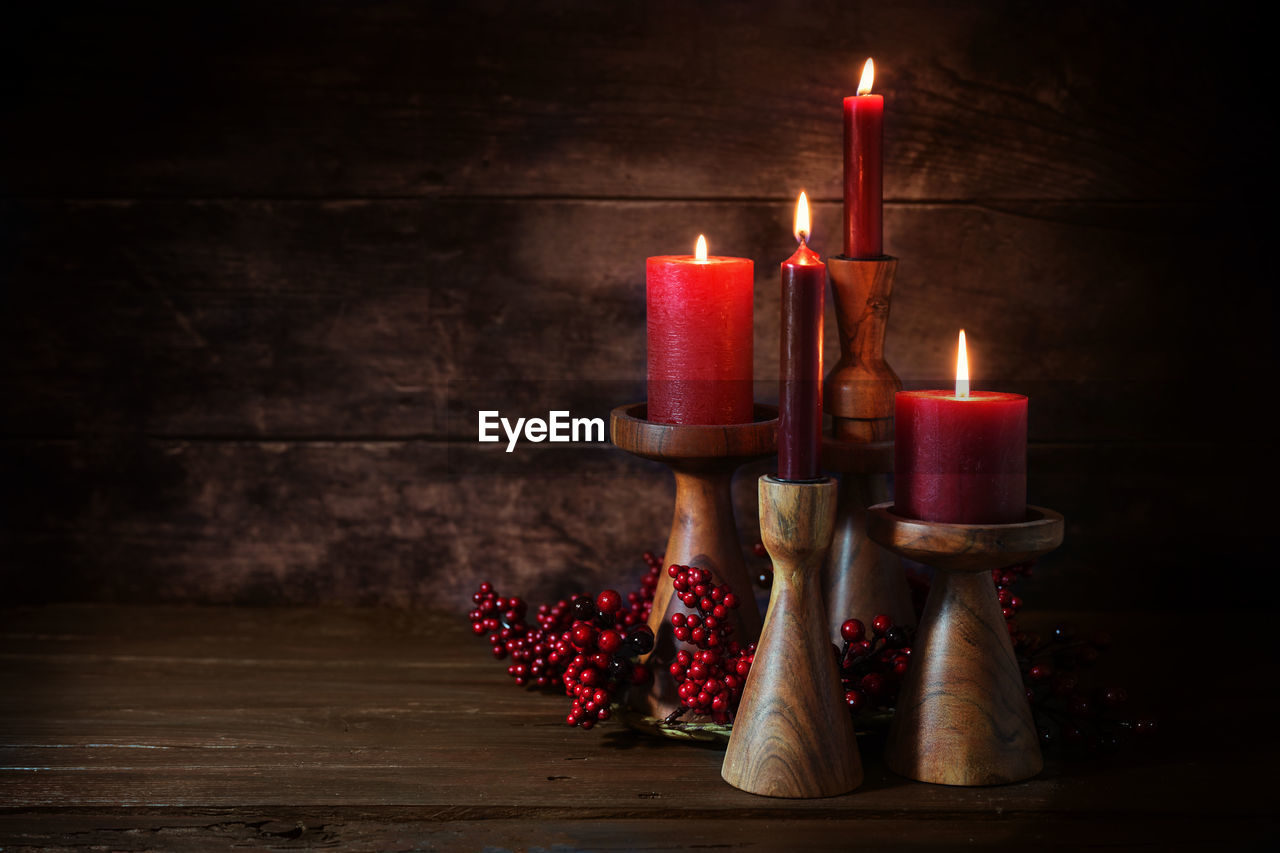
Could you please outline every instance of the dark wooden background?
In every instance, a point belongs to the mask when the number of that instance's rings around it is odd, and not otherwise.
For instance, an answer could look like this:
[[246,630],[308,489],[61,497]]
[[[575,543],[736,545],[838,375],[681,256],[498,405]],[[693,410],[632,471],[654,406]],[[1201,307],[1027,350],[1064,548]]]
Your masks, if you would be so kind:
[[[756,259],[756,374],[768,399],[777,363],[777,263],[790,253],[792,199],[804,187],[816,202],[815,247],[829,255],[839,248],[840,103],[871,54],[886,101],[886,250],[902,258],[887,342],[890,360],[908,382],[946,382],[957,328],[969,330],[976,386],[1032,393],[1031,497],[1069,517],[1067,545],[1043,563],[1027,601],[1054,608],[1205,607],[1203,575],[1248,576],[1269,554],[1233,522],[1272,509],[1274,423],[1251,413],[1274,374],[1273,270],[1260,253],[1272,230],[1274,108],[1251,7],[1215,4],[952,2],[447,3],[219,2],[215,4],[27,4],[0,12],[0,382],[4,516],[0,594],[6,602],[73,600],[459,605],[481,577],[535,598],[635,580],[642,550],[664,544],[672,489],[664,471],[607,447],[525,447],[511,455],[475,442],[475,410],[485,404],[525,417],[558,407],[593,416],[644,394],[644,257],[685,251],[705,231],[715,252]],[[1261,604],[1224,588],[1223,607]],[[737,484],[748,516],[752,481]]]

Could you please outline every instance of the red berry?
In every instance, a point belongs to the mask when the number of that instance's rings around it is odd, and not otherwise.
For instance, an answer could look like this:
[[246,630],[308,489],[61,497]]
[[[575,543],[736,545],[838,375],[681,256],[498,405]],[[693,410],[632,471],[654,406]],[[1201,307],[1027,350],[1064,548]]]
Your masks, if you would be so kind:
[[571,641],[576,648],[580,650],[588,650],[594,647],[597,635],[597,631],[595,627],[589,623],[584,621],[579,621],[574,624],[571,630]]
[[622,601],[622,596],[616,591],[611,589],[607,589],[600,593],[596,600],[596,604],[600,611],[611,615],[615,614],[621,609]]
[[869,673],[862,678],[859,684],[860,689],[871,696],[879,696],[884,690],[884,678],[878,673]]
[[893,622],[889,616],[883,614],[879,614],[872,619],[872,630],[876,636],[882,636],[893,626]]
[[842,637],[846,642],[853,643],[864,639],[865,635],[865,628],[862,622],[857,619],[848,619],[842,623],[840,631]]
[[597,645],[601,652],[607,654],[611,655],[615,653],[621,648],[623,641],[622,635],[617,631],[610,629],[602,630],[597,639]]

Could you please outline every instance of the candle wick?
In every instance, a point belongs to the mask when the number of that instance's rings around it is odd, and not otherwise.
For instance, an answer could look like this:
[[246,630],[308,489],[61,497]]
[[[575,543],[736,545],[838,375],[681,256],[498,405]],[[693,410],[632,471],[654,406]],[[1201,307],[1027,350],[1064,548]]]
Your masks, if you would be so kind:
[[798,241],[801,246],[807,246],[807,240],[810,233],[804,231],[797,232]]

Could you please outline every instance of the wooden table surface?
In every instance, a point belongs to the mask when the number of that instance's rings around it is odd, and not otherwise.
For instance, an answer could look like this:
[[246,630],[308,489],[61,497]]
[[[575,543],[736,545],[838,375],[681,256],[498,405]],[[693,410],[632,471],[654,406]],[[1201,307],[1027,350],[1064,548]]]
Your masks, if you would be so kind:
[[[1162,707],[1163,735],[1154,747],[1105,758],[1054,758],[1036,780],[999,788],[951,788],[910,782],[885,771],[875,737],[861,738],[867,781],[855,794],[823,800],[793,801],[755,797],[729,787],[718,778],[722,751],[640,736],[613,722],[587,733],[564,726],[565,698],[516,689],[457,615],[379,610],[277,609],[61,605],[3,611],[0,636],[0,849],[159,849],[284,848],[516,850],[660,850],[709,847],[749,850],[962,848],[1162,849],[1223,846],[1237,849],[1280,836],[1268,767],[1275,767],[1276,688],[1268,677],[1237,680],[1228,669],[1179,680],[1153,679],[1167,688],[1157,701],[1197,696]],[[1123,620],[1116,647],[1131,641],[1127,666],[1151,675],[1170,639],[1156,620]]]

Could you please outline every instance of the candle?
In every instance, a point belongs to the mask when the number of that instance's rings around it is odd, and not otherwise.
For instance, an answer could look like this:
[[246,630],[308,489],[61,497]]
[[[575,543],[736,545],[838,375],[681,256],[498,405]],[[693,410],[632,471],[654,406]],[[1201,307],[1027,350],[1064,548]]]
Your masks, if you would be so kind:
[[882,95],[870,94],[874,77],[874,65],[870,57],[865,63],[857,95],[844,98],[844,256],[851,258],[875,258],[883,255],[882,234],[882,161],[884,100]]
[[811,480],[819,477],[822,416],[822,356],[824,295],[826,283],[826,266],[807,245],[810,229],[807,197],[802,191],[797,202],[794,231],[800,247],[781,266],[782,331],[780,361],[779,480]]
[[970,391],[964,332],[960,333],[955,391],[899,391],[895,398],[895,513],[928,521],[956,523],[1012,523],[1026,520],[1026,445],[1028,397],[1017,394]]
[[705,236],[699,236],[694,255],[649,257],[647,263],[648,420],[674,424],[720,424],[747,423],[753,419],[753,261],[743,258],[707,256]]

